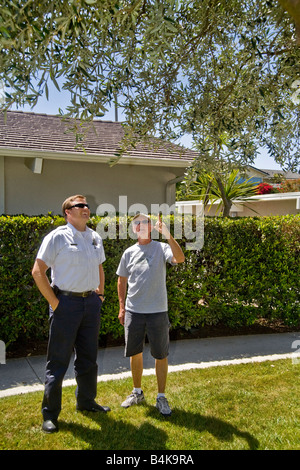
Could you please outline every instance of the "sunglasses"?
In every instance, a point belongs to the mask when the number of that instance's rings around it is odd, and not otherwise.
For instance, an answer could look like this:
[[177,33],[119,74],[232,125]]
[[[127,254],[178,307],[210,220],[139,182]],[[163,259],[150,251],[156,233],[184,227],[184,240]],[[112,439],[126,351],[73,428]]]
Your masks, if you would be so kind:
[[146,219],[142,219],[144,220],[136,221],[138,220],[133,221],[133,224],[136,225],[145,224],[145,225],[149,223],[150,221]]
[[71,209],[77,207],[82,209],[85,208],[89,209],[90,208],[88,204],[86,203],[78,203],[76,204],[71,206],[67,209]]

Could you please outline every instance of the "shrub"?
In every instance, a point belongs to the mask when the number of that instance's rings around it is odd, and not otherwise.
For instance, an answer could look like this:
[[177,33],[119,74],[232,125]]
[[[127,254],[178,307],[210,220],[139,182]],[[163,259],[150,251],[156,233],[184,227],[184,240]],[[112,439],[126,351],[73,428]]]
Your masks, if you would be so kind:
[[300,190],[300,179],[296,179],[298,180],[287,180],[282,182],[280,187],[279,190],[281,192],[299,192]]
[[[178,240],[185,252],[186,260],[184,264],[167,268],[167,284],[169,300],[169,312],[172,328],[186,328],[222,324],[233,328],[243,325],[252,325],[258,317],[270,320],[279,319],[290,325],[298,326],[300,313],[299,298],[299,267],[300,215],[253,218],[205,218],[205,240],[203,249],[199,251],[185,251],[185,240]],[[0,305],[0,339],[4,341],[8,347],[18,341],[46,339],[48,335],[48,305],[37,289],[31,275],[31,271],[37,251],[44,236],[58,226],[65,223],[64,218],[50,215],[45,217],[7,216],[0,217],[0,286],[1,290]],[[118,315],[117,277],[115,273],[123,251],[135,241],[129,239],[103,240],[107,260],[104,265],[106,280],[105,294],[106,298],[102,311],[102,321],[100,335],[111,335],[119,339],[123,334],[123,327],[119,324]],[[100,219],[96,217],[91,219],[90,226],[95,229]],[[174,221],[171,215],[170,220],[171,226]],[[116,219],[117,229],[120,221]]]
[[207,218],[205,222],[205,240],[203,251],[188,253],[185,265],[178,266],[174,272],[170,271],[168,279],[170,313],[175,315],[177,325],[186,328],[193,326],[223,324],[233,328],[243,325],[251,325],[260,317],[271,321],[279,319],[290,325],[298,326],[300,313],[299,294],[299,262],[300,220],[298,215],[279,217],[245,218],[235,219]]
[[273,185],[266,183],[260,183],[257,187],[257,194],[262,195],[266,194],[277,193],[278,191]]

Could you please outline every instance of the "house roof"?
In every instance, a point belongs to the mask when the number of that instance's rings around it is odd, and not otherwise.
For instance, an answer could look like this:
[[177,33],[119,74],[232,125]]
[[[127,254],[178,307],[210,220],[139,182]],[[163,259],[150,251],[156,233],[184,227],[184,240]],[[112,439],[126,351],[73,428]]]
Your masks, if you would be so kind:
[[[125,133],[122,123],[110,121],[94,120],[87,132],[82,143],[83,148],[77,145],[75,134],[69,129],[72,125],[72,121],[66,122],[59,116],[16,111],[7,111],[7,116],[0,115],[0,155],[40,157],[44,158],[78,160],[93,161],[109,161],[115,158],[120,146],[120,142]],[[194,151],[157,139],[153,139],[153,146],[149,144],[139,143],[121,158],[120,163],[126,163],[147,165],[187,167],[198,154]]]
[[265,170],[259,169],[251,165],[249,165],[246,167],[254,172],[261,174],[263,176],[268,176],[267,170]]
[[283,175],[286,179],[290,180],[295,179],[300,179],[300,174],[296,172],[288,171],[286,172],[282,170],[266,169],[261,171],[263,171],[266,173],[269,178],[271,178],[278,174]]

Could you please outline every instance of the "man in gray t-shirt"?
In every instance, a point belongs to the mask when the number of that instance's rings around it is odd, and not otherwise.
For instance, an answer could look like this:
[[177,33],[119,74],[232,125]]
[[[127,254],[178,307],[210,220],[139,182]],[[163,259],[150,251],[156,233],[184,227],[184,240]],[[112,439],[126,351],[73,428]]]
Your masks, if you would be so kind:
[[167,243],[162,243],[153,240],[146,245],[142,245],[138,243],[127,249],[122,256],[117,272],[118,275],[128,279],[128,288],[125,309],[135,313],[147,313],[163,312],[168,310],[167,302],[166,277],[166,261],[172,264],[173,254],[171,248]]
[[[137,235],[137,243],[124,251],[117,271],[118,277],[118,292],[120,308],[119,319],[125,330],[125,356],[130,357],[131,368],[134,387],[133,391],[121,405],[126,408],[143,400],[144,396],[141,387],[143,368],[143,347],[145,335],[147,333],[152,355],[155,359],[155,363],[158,387],[156,406],[163,415],[170,415],[171,411],[165,396],[165,390],[168,366],[169,330],[168,308],[166,284],[166,263],[168,262],[173,265],[184,262],[184,255],[180,247],[171,235],[160,217],[154,227],[152,226],[150,217],[144,214],[139,214],[133,218],[133,230]],[[157,242],[151,239],[151,232],[153,228],[166,237],[168,243]]]

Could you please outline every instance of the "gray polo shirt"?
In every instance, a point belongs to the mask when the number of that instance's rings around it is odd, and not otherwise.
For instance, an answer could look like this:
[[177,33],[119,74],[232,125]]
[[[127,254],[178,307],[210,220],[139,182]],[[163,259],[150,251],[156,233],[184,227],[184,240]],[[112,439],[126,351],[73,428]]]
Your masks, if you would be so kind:
[[135,313],[153,313],[164,312],[168,310],[166,282],[166,262],[172,263],[173,254],[170,246],[166,243],[159,242],[152,240],[149,244],[143,245],[135,244],[124,251],[117,270],[117,275],[128,278],[128,285],[125,309]]

